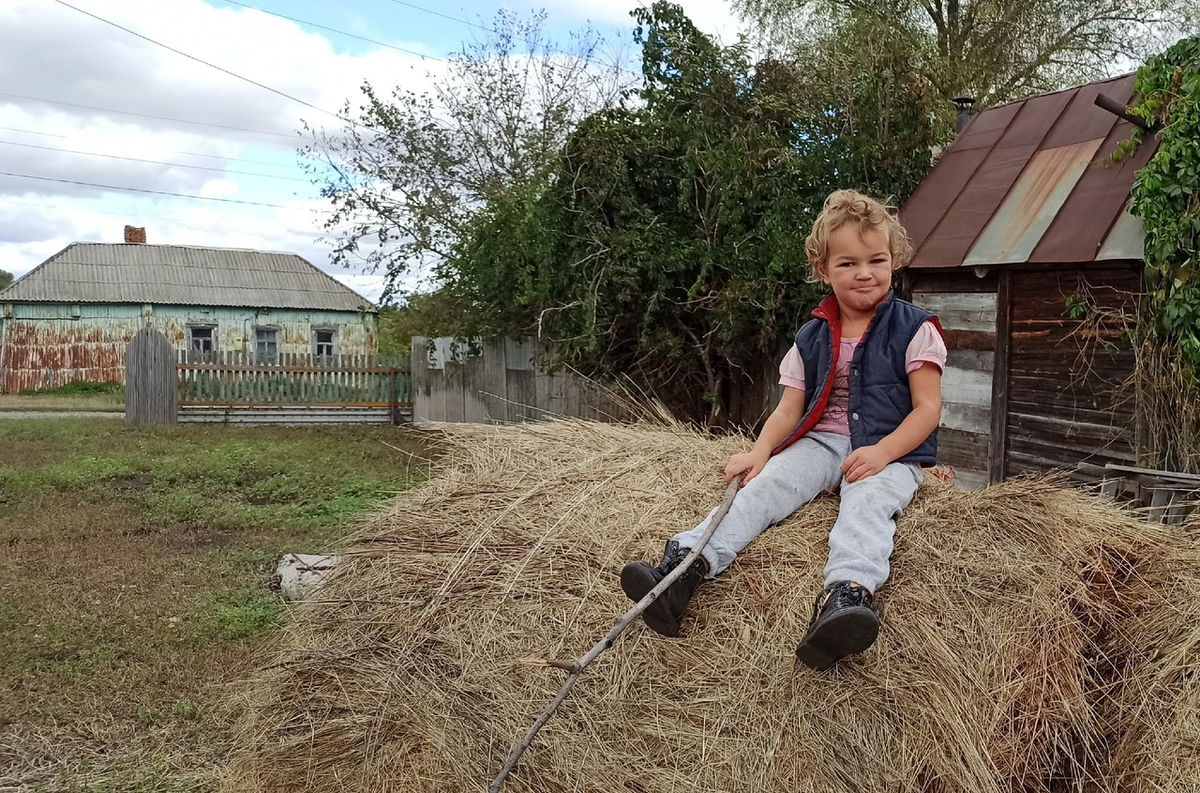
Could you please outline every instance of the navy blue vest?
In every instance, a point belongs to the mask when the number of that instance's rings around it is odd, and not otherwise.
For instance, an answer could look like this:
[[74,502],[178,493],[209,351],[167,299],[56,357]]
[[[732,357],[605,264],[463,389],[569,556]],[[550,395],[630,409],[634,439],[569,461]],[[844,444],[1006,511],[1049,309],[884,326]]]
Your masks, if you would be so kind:
[[[848,415],[852,449],[876,444],[896,429],[913,409],[905,361],[906,348],[922,324],[936,316],[890,294],[876,306],[876,311],[855,351],[850,369]],[[818,422],[825,409],[833,383],[832,377],[841,340],[841,329],[836,297],[830,296],[813,311],[815,318],[804,325],[797,334],[795,342],[804,365],[805,377],[806,410],[796,428],[771,453],[777,453],[808,433]],[[936,461],[937,429],[917,447],[897,461],[933,465]]]

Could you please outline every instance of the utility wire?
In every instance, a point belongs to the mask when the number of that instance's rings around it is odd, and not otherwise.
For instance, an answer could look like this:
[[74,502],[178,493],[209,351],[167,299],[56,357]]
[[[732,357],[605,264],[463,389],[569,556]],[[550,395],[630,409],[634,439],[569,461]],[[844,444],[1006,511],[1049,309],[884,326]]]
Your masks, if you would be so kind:
[[283,209],[288,209],[282,205],[225,198],[198,196],[173,192],[116,186],[73,180],[17,173],[4,171],[0,171],[0,176],[4,176],[92,187],[110,190],[156,195],[207,201]]
[[[137,216],[138,220],[159,220],[187,226],[196,226],[198,221],[172,217],[144,214],[138,211],[133,213]],[[65,208],[58,206],[49,206],[45,203],[37,203],[4,198],[0,198],[0,203],[36,208],[49,212],[59,212]],[[129,219],[131,211],[120,212],[82,207],[75,210],[81,213],[109,215]],[[288,234],[298,236],[310,236],[314,238],[324,237],[326,232],[305,231],[297,229],[284,229]],[[222,223],[221,229],[250,233],[262,228],[238,228]]]
[[[298,166],[293,164],[221,155],[180,150],[165,150],[169,153],[202,158],[222,160],[232,162],[263,165],[271,167],[294,169]],[[50,132],[0,126],[0,130],[65,139],[71,136]],[[119,112],[117,111],[107,110],[107,112]]]
[[111,113],[164,121],[202,126],[220,129],[293,139],[298,136],[294,133],[284,133],[238,127],[199,121],[175,118],[113,109],[30,96],[5,92],[0,92],[0,97],[5,97],[53,104],[105,113]]
[[[224,0],[229,4],[253,10],[300,24],[306,25],[382,46],[420,57],[444,62],[449,59],[417,52],[309,21],[296,18],[234,0]],[[504,35],[495,28],[450,15],[404,0],[389,0],[394,3],[496,35]],[[547,46],[547,50],[568,56],[574,54],[560,48]],[[639,77],[640,73],[628,72]]]
[[425,59],[444,61],[445,59],[440,57],[422,53],[365,37],[309,21],[296,18],[232,0],[224,0],[229,4],[256,11],[300,24],[324,30],[377,45]]
[[35,149],[133,162],[207,171],[225,174],[250,176],[297,182],[306,182],[310,180],[300,178],[203,166],[168,162],[77,150],[0,140],[0,145],[16,146]]
[[57,3],[143,40],[238,79],[312,109],[343,121],[346,120],[337,114],[323,109],[304,100],[279,90],[175,48],[125,27],[117,23],[86,11],[68,3],[64,0],[52,0]]
[[0,126],[0,130],[8,131],[26,134],[50,136],[51,137],[65,138],[68,136],[54,133],[28,130],[3,126]]
[[493,28],[475,23],[467,20],[449,15],[415,4],[401,0],[390,0],[391,2],[436,16],[495,34],[499,35],[499,31]]

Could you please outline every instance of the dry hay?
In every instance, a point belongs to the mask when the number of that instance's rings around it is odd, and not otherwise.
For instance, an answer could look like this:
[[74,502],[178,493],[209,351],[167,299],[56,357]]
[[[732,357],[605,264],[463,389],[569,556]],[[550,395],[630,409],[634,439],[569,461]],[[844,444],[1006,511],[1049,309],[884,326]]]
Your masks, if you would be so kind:
[[[881,638],[869,652],[821,675],[795,664],[793,653],[818,590],[837,500],[821,498],[756,540],[727,574],[701,588],[683,639],[664,640],[637,623],[588,670],[505,784],[510,791],[752,791],[756,793],[930,791],[1188,790],[1185,752],[1195,761],[1196,696],[1182,684],[1194,674],[1200,613],[1191,600],[1200,572],[1200,550],[1179,531],[1143,523],[1097,499],[1043,480],[1018,480],[972,494],[929,479],[900,520]],[[447,466],[436,479],[398,500],[356,535],[321,601],[303,605],[264,666],[247,685],[230,790],[484,791],[511,748],[559,689],[564,673],[518,662],[522,657],[577,658],[629,607],[616,583],[619,567],[630,558],[656,558],[665,539],[715,506],[725,488],[716,471],[742,440],[706,441],[681,428],[559,422],[519,427],[456,426],[447,430]]]

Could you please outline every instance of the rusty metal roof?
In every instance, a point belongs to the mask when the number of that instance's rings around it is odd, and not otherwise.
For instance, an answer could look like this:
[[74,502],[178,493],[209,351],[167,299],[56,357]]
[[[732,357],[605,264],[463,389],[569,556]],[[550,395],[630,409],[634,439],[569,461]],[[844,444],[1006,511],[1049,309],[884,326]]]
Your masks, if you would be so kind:
[[0,302],[137,303],[349,311],[376,311],[374,304],[296,254],[169,245],[74,243],[28,273],[0,294]]
[[901,217],[912,238],[915,253],[912,267],[926,268],[1025,263],[1075,263],[1115,259],[1141,258],[1143,236],[1140,222],[1126,212],[1131,189],[1136,173],[1154,153],[1157,141],[1150,136],[1134,155],[1117,164],[1109,159],[1120,141],[1130,137],[1131,124],[1093,104],[1100,92],[1124,105],[1131,99],[1135,76],[1130,74],[986,109],[977,115],[949,147],[901,211]]

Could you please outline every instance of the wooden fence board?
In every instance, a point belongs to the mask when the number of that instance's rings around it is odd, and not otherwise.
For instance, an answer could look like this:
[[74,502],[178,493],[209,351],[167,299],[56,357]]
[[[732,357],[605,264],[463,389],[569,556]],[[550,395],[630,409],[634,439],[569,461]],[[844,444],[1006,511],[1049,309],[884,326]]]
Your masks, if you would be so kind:
[[541,416],[538,411],[536,383],[535,356],[535,346],[530,342],[518,342],[507,338],[504,342],[505,350],[506,380],[509,384],[507,416],[509,422],[520,422],[538,420]]
[[507,421],[508,402],[507,371],[504,339],[492,339],[484,343],[481,358],[480,396],[483,402],[485,414],[489,422],[500,423]]
[[351,407],[384,408],[392,420],[398,420],[412,402],[412,381],[409,359],[399,356],[317,356],[291,353],[279,355],[269,360],[256,359],[252,352],[200,353],[189,351],[178,354],[178,362],[172,362],[179,406],[265,407],[278,406],[329,406],[344,410]]
[[472,423],[488,423],[488,418],[487,406],[481,393],[485,386],[484,359],[482,355],[472,355],[465,358],[462,365],[463,389],[463,420]]
[[538,368],[538,349],[534,343],[501,338],[477,344],[475,353],[465,353],[460,364],[447,360],[441,369],[428,354],[429,349],[450,349],[449,340],[417,338],[413,340],[412,392],[414,396],[414,415],[417,421],[457,421],[511,423],[542,420],[556,415],[601,420],[626,420],[629,411],[603,388],[568,370],[548,374]]
[[177,416],[177,405],[176,354],[170,342],[160,331],[147,327],[137,333],[126,346],[126,420],[132,424],[175,424]]
[[444,420],[450,422],[461,422],[465,420],[465,413],[464,406],[465,400],[463,370],[463,364],[450,361],[446,361],[444,365],[444,376],[445,386],[443,390],[445,408],[444,412],[445,416]]
[[507,421],[517,423],[536,420],[540,418],[537,408],[536,386],[535,382],[536,372],[531,369],[515,369],[509,368],[506,372],[506,379],[508,390]]

